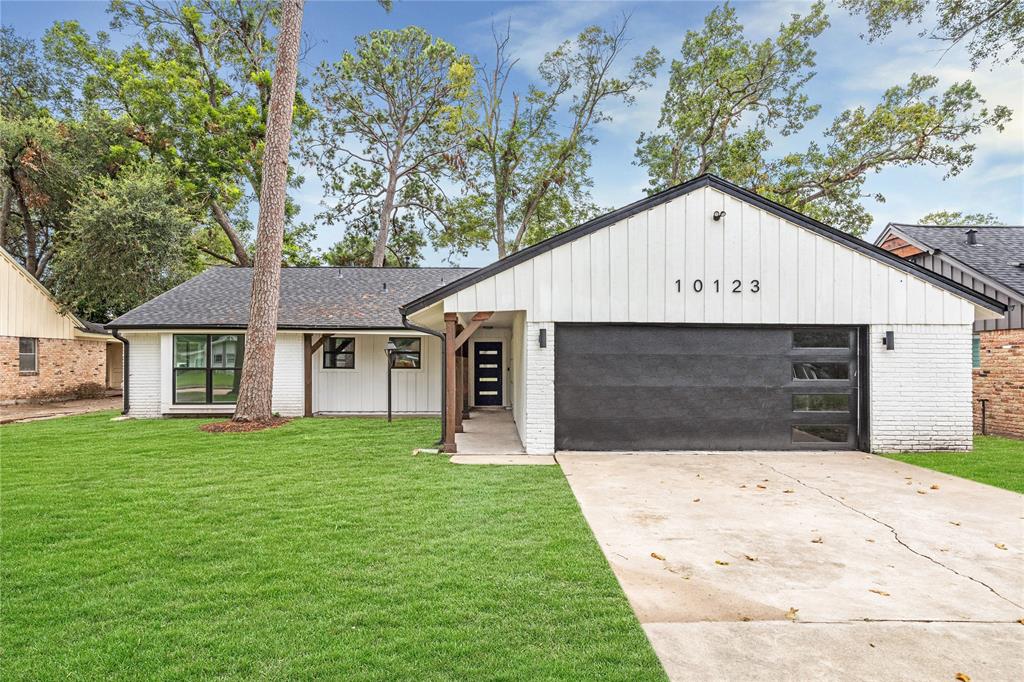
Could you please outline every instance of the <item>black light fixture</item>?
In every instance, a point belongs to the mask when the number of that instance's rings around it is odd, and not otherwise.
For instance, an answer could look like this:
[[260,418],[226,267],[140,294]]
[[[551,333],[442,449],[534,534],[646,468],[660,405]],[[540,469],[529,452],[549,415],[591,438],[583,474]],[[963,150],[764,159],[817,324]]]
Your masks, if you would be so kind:
[[883,345],[885,346],[886,350],[894,350],[895,346],[894,337],[894,331],[886,331],[883,341]]
[[723,210],[717,210],[713,212],[713,220],[717,222],[721,220],[726,216],[726,212]]
[[387,419],[388,423],[392,423],[392,370],[394,366],[395,356],[397,349],[396,345],[390,338],[385,345],[385,350],[387,357],[387,366],[388,370],[387,381],[388,385],[387,390]]

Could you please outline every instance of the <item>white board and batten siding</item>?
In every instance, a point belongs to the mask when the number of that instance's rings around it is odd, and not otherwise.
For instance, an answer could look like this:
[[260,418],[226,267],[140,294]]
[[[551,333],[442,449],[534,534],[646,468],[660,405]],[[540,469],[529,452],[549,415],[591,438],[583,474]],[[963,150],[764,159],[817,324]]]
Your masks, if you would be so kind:
[[347,414],[382,413],[387,411],[387,359],[385,344],[390,336],[401,337],[418,336],[421,340],[421,367],[417,369],[393,369],[392,374],[392,408],[395,413],[440,413],[441,376],[440,365],[440,342],[436,337],[411,333],[396,332],[392,334],[365,334],[338,332],[334,336],[343,337],[349,336],[355,338],[355,369],[323,368],[323,349],[318,350],[313,356],[313,412],[324,414]]
[[[527,321],[688,323],[697,324],[973,324],[976,306],[946,290],[709,187],[702,188],[550,250],[451,295],[444,300],[444,312],[470,313],[491,310],[526,310]],[[725,218],[715,222],[711,216],[715,210],[725,210]]]

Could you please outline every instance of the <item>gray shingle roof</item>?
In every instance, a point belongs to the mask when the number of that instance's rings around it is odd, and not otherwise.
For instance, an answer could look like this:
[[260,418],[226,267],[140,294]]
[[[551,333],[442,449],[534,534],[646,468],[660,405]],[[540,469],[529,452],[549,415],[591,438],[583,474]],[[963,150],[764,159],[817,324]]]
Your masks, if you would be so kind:
[[919,244],[942,252],[1019,294],[1024,295],[1024,267],[1017,265],[1024,262],[1024,226],[986,226],[974,227],[977,231],[977,245],[967,245],[966,233],[970,226],[936,226],[897,224],[891,226]]
[[[400,305],[472,272],[471,268],[354,268],[314,267],[310,268],[283,268],[281,274],[281,300],[279,310],[279,328],[401,328]],[[243,327],[247,326],[252,276],[251,268],[212,267],[197,276],[117,318],[107,325],[114,328],[180,327]]]

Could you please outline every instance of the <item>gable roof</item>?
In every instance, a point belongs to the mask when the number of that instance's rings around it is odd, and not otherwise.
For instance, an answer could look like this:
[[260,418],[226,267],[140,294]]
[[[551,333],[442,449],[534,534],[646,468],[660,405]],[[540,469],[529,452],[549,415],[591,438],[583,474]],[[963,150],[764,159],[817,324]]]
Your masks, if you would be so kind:
[[709,187],[773,214],[783,219],[843,245],[894,268],[905,271],[980,306],[1002,313],[1007,309],[1004,304],[909,261],[903,259],[879,247],[806,216],[714,175],[705,174],[593,219],[549,238],[417,298],[409,300],[400,310],[404,316],[427,307],[465,288],[545,252],[614,224],[641,212],[705,187]]
[[[309,267],[282,269],[278,328],[289,329],[403,328],[398,306],[401,302],[433,290],[473,271],[467,268],[416,268]],[[252,274],[252,268],[212,267],[195,277],[108,323],[107,327],[117,329],[166,328],[244,328],[248,325]]]
[[[944,255],[993,280],[1019,295],[1024,297],[1024,226],[937,226],[890,223],[887,231],[892,231],[925,250]],[[977,229],[977,244],[968,246],[965,234],[968,229]]]

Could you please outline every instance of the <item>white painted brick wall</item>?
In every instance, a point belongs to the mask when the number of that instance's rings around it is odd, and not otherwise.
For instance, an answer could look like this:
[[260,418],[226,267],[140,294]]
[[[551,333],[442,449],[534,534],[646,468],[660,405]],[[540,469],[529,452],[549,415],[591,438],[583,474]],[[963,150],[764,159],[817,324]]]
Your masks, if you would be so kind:
[[[972,407],[971,324],[954,325],[874,325],[870,327],[869,374],[871,450],[875,452],[946,450],[970,450],[972,446]],[[881,343],[887,330],[895,333],[895,350],[885,350]]]
[[147,334],[135,334],[125,333],[124,335],[129,341],[129,374],[126,383],[129,393],[129,411],[128,416],[140,418],[159,417],[161,413],[161,335],[153,333]]
[[304,355],[302,334],[278,333],[275,350],[275,362],[273,383],[272,410],[280,415],[289,417],[302,416],[304,412]]
[[[526,436],[524,440],[524,446],[528,454],[550,454],[554,452],[554,362],[555,324],[550,322],[529,322],[525,325],[526,361]],[[547,329],[547,341],[545,349],[539,347],[539,333],[542,328]]]

